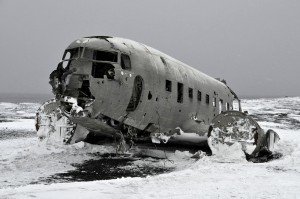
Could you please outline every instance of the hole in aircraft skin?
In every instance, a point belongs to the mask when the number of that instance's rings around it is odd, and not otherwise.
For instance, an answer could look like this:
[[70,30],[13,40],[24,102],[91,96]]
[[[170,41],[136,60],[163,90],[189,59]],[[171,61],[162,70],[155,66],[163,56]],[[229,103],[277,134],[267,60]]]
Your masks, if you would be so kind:
[[150,91],[149,90],[148,96],[148,100],[151,100],[152,99],[152,95]]

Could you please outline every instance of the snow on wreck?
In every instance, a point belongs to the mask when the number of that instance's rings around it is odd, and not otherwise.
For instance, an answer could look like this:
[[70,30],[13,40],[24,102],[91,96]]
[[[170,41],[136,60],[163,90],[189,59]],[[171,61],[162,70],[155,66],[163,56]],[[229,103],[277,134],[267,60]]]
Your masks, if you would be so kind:
[[[161,52],[143,44],[130,40],[116,37],[104,36],[91,36],[76,40],[68,46],[63,55],[62,60],[50,75],[50,82],[55,98],[43,104],[37,112],[36,125],[37,133],[40,139],[50,138],[65,144],[70,144],[82,141],[98,144],[118,142],[117,151],[123,152],[135,145],[142,145],[146,143],[150,145],[163,146],[171,144],[176,147],[182,145],[204,146],[208,144],[212,152],[215,153],[220,150],[222,145],[231,145],[238,142],[249,159],[264,154],[271,155],[274,144],[280,137],[272,130],[265,131],[248,115],[242,111],[240,101],[236,94],[228,87],[225,80],[213,78]],[[233,110],[233,101],[238,101],[238,110]]]

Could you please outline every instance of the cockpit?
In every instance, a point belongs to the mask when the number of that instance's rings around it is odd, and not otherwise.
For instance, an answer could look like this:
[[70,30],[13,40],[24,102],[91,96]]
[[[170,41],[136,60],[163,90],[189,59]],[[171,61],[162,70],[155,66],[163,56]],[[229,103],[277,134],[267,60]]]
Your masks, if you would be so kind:
[[61,65],[62,63],[63,68],[69,69],[70,65],[72,61],[80,58],[80,59],[93,62],[92,63],[92,67],[91,74],[94,78],[104,78],[104,75],[106,75],[108,79],[113,79],[115,73],[114,69],[115,69],[114,63],[119,63],[119,58],[120,56],[120,65],[122,69],[129,70],[131,69],[131,63],[129,55],[123,53],[119,56],[119,53],[115,51],[106,51],[93,49],[89,48],[77,47],[78,48],[74,48],[65,50],[62,60]]
[[122,70],[131,70],[131,63],[130,56],[126,54],[119,51],[107,50],[95,49],[88,47],[77,47],[66,49],[63,55],[62,60],[58,65],[57,69],[52,72],[50,76],[50,84],[52,85],[53,91],[55,95],[64,95],[76,97],[82,99],[86,98],[90,99],[94,98],[90,91],[91,78],[94,79],[100,79],[115,80],[116,72]]

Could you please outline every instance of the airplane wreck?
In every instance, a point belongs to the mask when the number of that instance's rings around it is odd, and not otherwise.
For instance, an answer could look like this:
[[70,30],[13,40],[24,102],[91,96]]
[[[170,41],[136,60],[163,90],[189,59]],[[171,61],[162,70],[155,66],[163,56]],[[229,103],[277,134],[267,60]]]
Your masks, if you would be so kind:
[[[37,133],[40,139],[51,137],[60,142],[68,144],[84,141],[96,144],[101,144],[113,139],[117,143],[119,151],[125,151],[132,146],[142,143],[151,143],[157,145],[203,145],[208,144],[212,151],[217,150],[219,144],[231,145],[237,142],[242,144],[244,152],[251,157],[257,156],[263,151],[271,152],[275,143],[280,137],[272,130],[265,131],[246,113],[242,112],[240,101],[236,94],[228,86],[225,80],[215,79],[161,52],[143,44],[127,39],[105,36],[91,36],[76,40],[68,46],[63,55],[62,60],[50,75],[50,82],[55,98],[43,104],[37,112],[36,123]],[[238,110],[233,110],[233,101],[238,103]]]

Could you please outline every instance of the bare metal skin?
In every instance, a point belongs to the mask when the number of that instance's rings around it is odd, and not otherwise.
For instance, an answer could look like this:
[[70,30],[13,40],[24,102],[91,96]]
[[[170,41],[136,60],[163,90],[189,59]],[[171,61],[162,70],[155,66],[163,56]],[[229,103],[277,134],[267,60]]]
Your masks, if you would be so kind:
[[[233,101],[238,99],[235,93],[227,86],[225,82],[211,77],[161,52],[143,44],[127,39],[103,36],[96,36],[79,39],[70,44],[66,50],[62,61],[49,77],[56,99],[55,105],[50,108],[58,107],[59,111],[54,112],[58,118],[65,117],[75,126],[64,143],[74,143],[86,139],[89,135],[93,135],[95,140],[97,136],[109,137],[133,143],[138,140],[151,141],[155,143],[178,142],[194,144],[199,144],[206,142],[208,133],[212,130],[210,126],[217,115],[233,109]],[[180,136],[182,131],[189,134],[190,136]],[[259,130],[259,140],[265,133]],[[74,100],[76,101],[77,111],[74,111]],[[251,131],[252,137],[257,132]],[[68,53],[71,57],[67,60]],[[47,109],[48,104],[43,109]],[[190,139],[191,135],[195,136]]]

